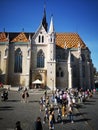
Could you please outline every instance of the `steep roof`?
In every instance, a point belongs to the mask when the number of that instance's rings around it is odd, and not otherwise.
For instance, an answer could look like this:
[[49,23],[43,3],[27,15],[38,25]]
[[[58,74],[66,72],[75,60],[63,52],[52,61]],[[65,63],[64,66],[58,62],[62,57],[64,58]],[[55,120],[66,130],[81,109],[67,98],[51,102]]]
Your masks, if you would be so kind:
[[86,46],[84,42],[82,40],[77,33],[56,33],[56,45],[62,47],[63,48],[67,47],[65,48],[78,48],[78,47],[80,43],[81,48],[86,48]]
[[5,32],[1,32],[0,35],[0,42],[7,42],[8,40],[6,36]]
[[[56,33],[56,44],[58,47],[65,48],[65,47],[68,48],[78,48],[78,47],[80,43],[81,48],[86,48],[86,45],[85,44],[77,33]],[[9,41],[12,42],[28,42],[29,40],[29,35],[31,35],[31,37],[35,34],[33,33],[18,32],[12,33],[14,32],[6,33],[8,32],[4,33],[6,32],[0,32],[0,42],[7,42],[8,40],[7,36],[9,33]]]
[[25,33],[21,32],[23,33],[18,34],[11,42],[29,42],[29,41],[26,36]]
[[[23,32],[0,32],[0,42],[7,42],[9,39],[10,44],[12,42],[28,42],[29,40],[29,34],[31,37],[35,34],[33,33],[29,33],[25,32],[27,33]],[[8,34],[9,38],[8,40],[7,36]]]

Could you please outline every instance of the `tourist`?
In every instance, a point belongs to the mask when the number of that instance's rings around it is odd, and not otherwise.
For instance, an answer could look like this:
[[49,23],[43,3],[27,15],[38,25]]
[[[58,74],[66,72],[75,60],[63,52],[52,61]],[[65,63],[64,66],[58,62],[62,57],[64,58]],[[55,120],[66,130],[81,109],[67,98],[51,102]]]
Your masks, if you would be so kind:
[[16,124],[15,130],[22,130],[20,121],[17,121]]
[[44,110],[43,109],[43,97],[41,97],[39,102],[40,104],[40,111]]
[[54,115],[54,111],[50,111],[49,116],[49,129],[52,130],[54,129],[54,119],[55,121]]
[[22,96],[22,98],[25,103],[29,102],[28,101],[29,94],[27,90],[27,88],[23,91]]
[[74,123],[73,118],[73,107],[71,103],[70,105],[68,113],[69,111],[69,119],[71,123]]
[[39,117],[38,116],[35,122],[35,130],[43,130],[42,123],[41,122],[41,118]]

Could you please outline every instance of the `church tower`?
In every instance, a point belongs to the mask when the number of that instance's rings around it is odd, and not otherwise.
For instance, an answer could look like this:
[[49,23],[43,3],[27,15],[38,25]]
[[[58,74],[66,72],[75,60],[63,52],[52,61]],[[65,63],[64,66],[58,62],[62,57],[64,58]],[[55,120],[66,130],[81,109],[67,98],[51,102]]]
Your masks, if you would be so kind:
[[47,59],[48,57],[47,64],[47,85],[50,89],[54,91],[56,88],[56,49],[55,36],[55,32],[53,22],[53,16],[51,16],[50,27],[49,26],[48,37],[49,37],[48,42],[48,47],[47,52],[48,50],[48,56]]

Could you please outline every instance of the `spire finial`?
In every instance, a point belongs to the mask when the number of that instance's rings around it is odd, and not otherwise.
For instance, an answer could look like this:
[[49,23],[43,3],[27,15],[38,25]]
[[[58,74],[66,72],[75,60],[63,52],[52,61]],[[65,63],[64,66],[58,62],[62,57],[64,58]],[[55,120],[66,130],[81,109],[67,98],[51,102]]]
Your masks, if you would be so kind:
[[22,28],[22,32],[24,32],[24,28]]
[[5,28],[3,28],[3,32],[5,32]]
[[44,11],[46,8],[46,0],[44,0]]

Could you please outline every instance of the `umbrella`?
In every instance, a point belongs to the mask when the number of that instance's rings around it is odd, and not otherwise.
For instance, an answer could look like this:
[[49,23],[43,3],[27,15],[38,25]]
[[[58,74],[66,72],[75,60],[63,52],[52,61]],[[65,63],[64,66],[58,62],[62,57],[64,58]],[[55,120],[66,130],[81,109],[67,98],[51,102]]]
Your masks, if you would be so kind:
[[36,84],[42,84],[42,80],[41,82],[39,79],[36,80],[31,83]]

